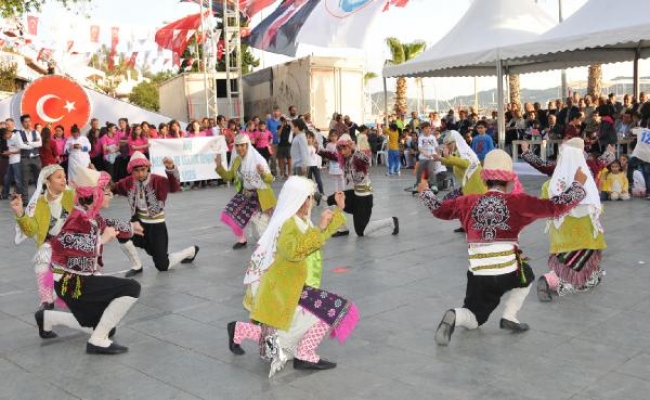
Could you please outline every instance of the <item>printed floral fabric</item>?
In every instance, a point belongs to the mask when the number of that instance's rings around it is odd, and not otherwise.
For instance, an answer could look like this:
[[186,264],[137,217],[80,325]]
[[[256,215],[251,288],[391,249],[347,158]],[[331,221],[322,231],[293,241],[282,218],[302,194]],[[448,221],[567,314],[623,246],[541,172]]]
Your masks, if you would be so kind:
[[300,296],[299,305],[310,312],[322,321],[333,328],[337,327],[346,315],[349,310],[351,303],[342,297],[336,294],[319,289],[313,288],[309,286],[304,286],[303,290]]

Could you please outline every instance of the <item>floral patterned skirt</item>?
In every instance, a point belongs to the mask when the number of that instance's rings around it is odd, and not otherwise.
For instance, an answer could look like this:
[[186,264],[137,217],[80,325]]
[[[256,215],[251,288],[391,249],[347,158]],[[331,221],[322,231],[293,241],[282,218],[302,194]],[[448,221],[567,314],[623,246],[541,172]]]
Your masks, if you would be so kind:
[[354,303],[336,294],[307,286],[305,286],[300,296],[299,305],[311,313],[319,319],[331,327],[331,331],[330,338],[336,338],[341,343],[345,342],[356,326],[359,319],[358,309]]
[[245,228],[254,214],[262,209],[261,208],[257,191],[253,191],[244,190],[240,193],[237,193],[226,206],[221,215],[221,220],[231,228],[236,236],[242,236]]

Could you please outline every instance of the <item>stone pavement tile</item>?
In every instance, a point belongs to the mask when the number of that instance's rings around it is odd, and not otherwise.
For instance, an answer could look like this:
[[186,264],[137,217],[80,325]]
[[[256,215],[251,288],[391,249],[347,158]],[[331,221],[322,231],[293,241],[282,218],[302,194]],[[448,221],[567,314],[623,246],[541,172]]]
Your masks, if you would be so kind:
[[0,354],[6,354],[21,349],[39,345],[42,340],[38,335],[38,331],[35,322],[31,324],[27,323],[16,318],[9,318],[1,321],[0,324]]
[[[221,321],[248,320],[249,313],[245,310],[243,306],[235,308],[216,302],[211,301],[207,303],[201,304],[195,307],[186,309],[177,313],[177,314],[193,320],[212,325],[220,329],[223,327]],[[243,296],[236,298],[241,302]]]
[[137,302],[161,311],[177,312],[206,302],[209,300],[203,298],[197,297],[190,294],[179,292],[173,292],[163,289],[155,289],[147,291]]
[[27,399],[35,399],[44,398],[56,400],[60,400],[81,399],[68,391],[49,383],[40,376],[29,372],[4,359],[0,358],[0,374],[2,385],[2,390],[0,390],[0,399],[4,400]]
[[[497,376],[491,385],[499,387],[506,387],[529,398],[544,399],[570,399],[574,396],[581,393],[584,388],[595,385],[606,373],[596,365],[588,365],[575,363],[570,359],[550,359],[542,357],[530,357],[519,364],[519,368],[507,376]],[[562,379],[557,379],[560,374]]]
[[174,332],[186,330],[188,325],[197,323],[197,321],[187,318],[179,314],[168,314],[161,316],[148,319],[143,319],[135,322],[129,325],[130,328],[144,334],[154,337],[161,335],[169,334]]
[[616,372],[636,377],[644,380],[650,382],[650,354],[647,352],[643,352],[636,355],[623,364]]
[[650,321],[645,314],[632,311],[624,311],[619,313],[611,318],[588,329],[580,334],[585,339],[608,345],[615,346],[628,347],[634,349],[647,349],[650,345]]
[[618,373],[609,373],[590,386],[585,388],[583,394],[594,400],[647,400],[650,392],[650,383],[649,381]]
[[537,300],[535,294],[531,293],[519,315],[520,319],[530,323],[533,329],[560,335],[565,335],[573,337],[597,326],[620,312],[619,310],[595,305],[587,301],[596,298],[600,294],[595,292],[580,293],[566,296],[561,298],[554,297],[552,303],[542,303]]
[[590,340],[579,338],[574,338],[567,342],[559,343],[552,347],[548,347],[545,356],[551,359],[562,360],[567,360],[584,365],[591,366],[597,365],[601,370],[606,371],[616,370],[620,371],[620,367],[628,364],[644,354],[638,350],[627,347],[607,345]]
[[[222,398],[228,399],[251,398],[260,394],[268,384],[268,379],[264,376],[256,376],[256,375],[193,351],[161,342],[147,346],[139,346],[139,352],[131,352],[121,357],[119,362],[124,364],[186,392],[198,397],[206,399]],[[143,354],[147,347],[158,350],[150,355]]]
[[447,399],[452,399],[455,397],[450,397],[448,393],[437,393],[427,390],[426,391],[411,385],[397,381],[391,379],[380,385],[367,390],[361,388],[357,391],[350,393],[348,399],[353,400],[386,400],[403,399],[416,400]]
[[326,371],[311,372],[305,371],[295,371],[290,363],[289,363],[276,379],[298,389],[315,393],[322,399],[349,399],[351,394],[360,393],[370,390],[386,382],[385,378],[350,367],[346,365],[339,365],[334,369]]
[[[0,298],[0,311],[11,316],[16,316],[37,311],[39,304],[38,297],[35,290],[20,290],[18,289],[11,294]],[[30,284],[35,286],[35,280],[31,280]]]

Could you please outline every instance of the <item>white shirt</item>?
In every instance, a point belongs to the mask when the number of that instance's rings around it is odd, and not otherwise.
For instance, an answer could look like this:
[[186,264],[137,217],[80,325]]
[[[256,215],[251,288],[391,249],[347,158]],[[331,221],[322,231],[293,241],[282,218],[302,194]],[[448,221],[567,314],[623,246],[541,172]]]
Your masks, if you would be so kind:
[[[19,149],[23,151],[29,151],[33,157],[37,157],[39,154],[39,149],[42,145],[41,138],[40,134],[36,131],[33,130],[29,131],[25,131],[18,130],[13,134],[19,138]],[[23,142],[22,133],[24,131],[27,142]]]
[[635,157],[647,163],[650,163],[650,129],[634,129],[633,132],[637,137],[637,144],[633,150],[632,157]]
[[8,151],[12,152],[16,152],[18,153],[9,155],[9,164],[13,164],[20,163],[21,157],[20,150],[20,146],[23,142],[19,132],[16,131],[11,138],[7,141]]

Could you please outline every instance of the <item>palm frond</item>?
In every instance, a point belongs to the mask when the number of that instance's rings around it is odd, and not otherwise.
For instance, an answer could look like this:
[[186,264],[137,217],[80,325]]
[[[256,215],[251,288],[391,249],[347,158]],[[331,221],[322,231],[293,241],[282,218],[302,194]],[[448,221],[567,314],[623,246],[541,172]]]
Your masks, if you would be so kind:
[[401,42],[397,39],[393,37],[390,37],[385,40],[388,46],[391,53],[391,57],[390,62],[395,65],[403,63],[405,60],[405,53],[404,48]]

